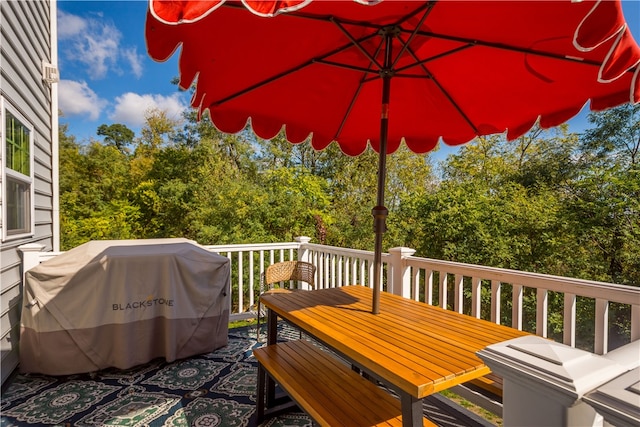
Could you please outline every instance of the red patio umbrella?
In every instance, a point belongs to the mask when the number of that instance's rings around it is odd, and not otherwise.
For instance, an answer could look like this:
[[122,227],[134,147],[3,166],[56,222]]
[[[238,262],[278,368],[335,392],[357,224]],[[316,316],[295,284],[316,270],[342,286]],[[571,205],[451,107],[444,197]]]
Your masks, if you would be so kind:
[[215,127],[230,134],[243,130],[249,119],[254,132],[265,140],[273,137],[284,127],[288,141],[300,144],[310,136],[313,148],[322,149],[335,141],[346,155],[358,155],[370,146],[379,153],[377,206],[373,208],[375,237],[373,313],[379,312],[382,241],[387,213],[384,203],[386,155],[397,150],[403,141],[415,153],[429,152],[441,141],[452,146],[465,143],[477,136],[505,132],[511,140],[527,132],[538,120],[543,128],[559,125],[577,114],[588,101],[593,111],[640,101],[640,49],[627,28],[619,0],[489,1],[397,1],[309,0],[257,1],[205,0],[184,1],[150,0],[146,24],[147,51],[154,60],[165,61],[180,47],[180,86],[185,89],[196,83],[192,105],[202,113],[208,110]]

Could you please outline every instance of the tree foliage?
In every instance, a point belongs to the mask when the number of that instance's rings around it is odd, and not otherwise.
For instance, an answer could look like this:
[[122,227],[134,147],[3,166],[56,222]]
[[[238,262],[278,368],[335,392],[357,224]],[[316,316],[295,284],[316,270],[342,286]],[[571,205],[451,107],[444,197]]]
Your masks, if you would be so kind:
[[[372,251],[374,239],[371,210],[376,203],[378,154],[370,150],[355,158],[344,155],[335,143],[322,151],[315,151],[308,142],[292,145],[280,134],[270,140],[261,140],[248,129],[234,135],[221,133],[206,119],[197,122],[195,112],[186,113],[183,121],[172,120],[161,110],[150,111],[139,137],[122,124],[101,125],[96,132],[103,140],[78,143],[63,125],[60,130],[62,245],[65,250],[91,239],[122,238],[187,237],[204,244],[286,241],[303,234],[320,243]],[[441,162],[438,175],[431,155],[416,155],[403,147],[388,157],[385,201],[390,213],[384,247],[407,246],[416,249],[419,256],[636,285],[640,284],[640,180],[638,152],[640,145],[640,106],[626,106],[588,116],[592,127],[581,135],[569,133],[565,125],[551,130],[536,129],[510,143],[500,135],[478,138]]]
[[97,135],[104,136],[104,145],[113,145],[120,151],[125,154],[129,154],[129,147],[133,142],[135,136],[134,132],[125,125],[116,123],[110,125],[102,124],[97,129]]
[[[64,124],[60,128],[60,198],[62,250],[69,249],[89,240],[184,237],[206,244],[219,244],[287,241],[304,234],[318,243],[373,251],[374,237],[371,210],[376,203],[378,154],[370,150],[355,158],[344,155],[335,143],[322,151],[315,151],[308,142],[292,145],[280,134],[268,141],[256,137],[249,127],[235,135],[221,133],[207,120],[197,121],[195,112],[186,113],[183,121],[172,120],[162,110],[149,111],[139,137],[122,124],[101,125],[96,133],[104,139],[79,143]],[[416,155],[403,147],[388,157],[385,202],[390,211],[383,247],[407,246],[416,249],[417,256],[640,286],[640,105],[622,107],[588,116],[592,126],[581,135],[569,133],[566,126],[548,130],[536,129],[510,143],[500,135],[478,138],[435,166],[431,155]],[[578,299],[578,337],[593,337],[594,313],[593,300]],[[536,294],[534,289],[524,289],[524,329],[535,331]],[[621,335],[629,336],[628,308],[613,304],[609,316]],[[550,313],[561,313],[562,295],[549,293]],[[562,318],[551,316],[549,320],[550,335],[561,335]],[[503,304],[511,305],[511,288],[504,284]],[[502,310],[502,323],[510,324],[511,309]],[[488,301],[490,291],[485,283],[482,297]]]

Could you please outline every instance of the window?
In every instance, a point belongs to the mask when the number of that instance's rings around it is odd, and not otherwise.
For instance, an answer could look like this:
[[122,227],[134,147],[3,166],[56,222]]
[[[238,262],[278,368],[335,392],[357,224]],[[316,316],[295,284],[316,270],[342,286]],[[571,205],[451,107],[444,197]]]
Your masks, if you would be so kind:
[[33,222],[33,130],[31,125],[23,118],[4,100],[0,100],[1,106],[0,116],[2,120],[1,134],[2,138],[2,172],[3,192],[4,196],[2,201],[3,213],[2,229],[4,240],[31,235],[34,227]]

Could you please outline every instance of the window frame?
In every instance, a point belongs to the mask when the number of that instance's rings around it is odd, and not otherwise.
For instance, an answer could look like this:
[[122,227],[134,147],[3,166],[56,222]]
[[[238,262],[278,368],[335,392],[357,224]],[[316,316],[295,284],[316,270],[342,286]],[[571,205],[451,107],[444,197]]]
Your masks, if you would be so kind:
[[[2,196],[1,202],[2,206],[0,213],[1,237],[3,242],[13,240],[29,237],[35,235],[35,201],[34,168],[35,164],[34,155],[34,127],[32,123],[25,118],[23,114],[3,97],[0,97],[0,157]],[[29,175],[25,175],[8,167],[6,151],[7,147],[6,134],[7,136],[6,124],[7,112],[20,122],[29,132]],[[7,219],[8,217],[8,202],[7,197],[8,191],[9,179],[13,181],[28,186],[28,207],[25,207],[26,222],[26,228],[13,231],[8,229]]]

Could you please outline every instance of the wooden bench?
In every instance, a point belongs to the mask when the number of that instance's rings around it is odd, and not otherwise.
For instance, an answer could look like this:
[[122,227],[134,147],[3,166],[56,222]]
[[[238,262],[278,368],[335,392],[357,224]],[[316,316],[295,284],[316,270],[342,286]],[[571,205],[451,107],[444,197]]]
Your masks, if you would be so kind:
[[487,391],[500,398],[502,398],[503,386],[503,380],[501,376],[491,373],[482,377],[469,381],[469,383],[479,388]]
[[[269,397],[266,392],[267,375],[281,387],[290,398],[320,426],[402,426],[401,408],[400,401],[371,382],[365,379],[335,357],[306,341],[298,340],[266,346],[253,351],[258,363],[257,419],[259,424],[269,415]],[[424,417],[423,426],[436,426]]]
[[477,406],[499,416],[502,416],[503,410],[502,404],[503,388],[503,378],[493,373],[471,380],[465,383],[453,387],[449,390]]

